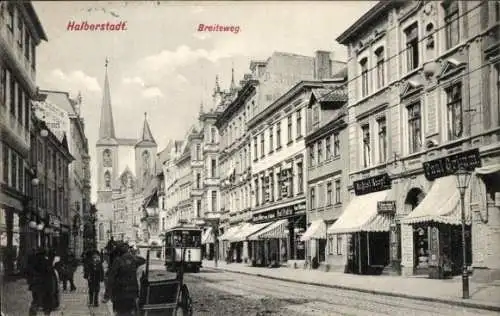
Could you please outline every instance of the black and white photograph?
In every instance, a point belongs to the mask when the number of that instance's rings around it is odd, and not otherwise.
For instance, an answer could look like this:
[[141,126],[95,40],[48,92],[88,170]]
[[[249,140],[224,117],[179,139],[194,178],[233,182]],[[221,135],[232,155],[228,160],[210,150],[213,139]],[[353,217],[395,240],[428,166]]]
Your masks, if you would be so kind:
[[500,315],[500,0],[270,1],[235,0],[209,1],[60,1],[0,0],[0,316],[240,316],[265,316]]

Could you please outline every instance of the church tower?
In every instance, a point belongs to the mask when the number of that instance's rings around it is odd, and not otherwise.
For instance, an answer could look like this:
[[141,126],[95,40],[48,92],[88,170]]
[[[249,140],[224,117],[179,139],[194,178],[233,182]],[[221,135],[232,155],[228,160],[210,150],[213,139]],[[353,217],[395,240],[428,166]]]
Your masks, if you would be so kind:
[[143,125],[142,134],[139,139],[135,146],[135,169],[138,187],[139,190],[143,190],[148,184],[152,178],[152,177],[156,175],[156,164],[157,144],[154,139],[147,119],[147,113],[144,113],[144,121]]
[[118,175],[118,142],[115,135],[114,122],[112,110],[110,90],[108,75],[108,60],[106,57],[105,68],[105,73],[103,95],[101,109],[99,131],[98,139],[96,144],[97,186],[97,207],[99,211],[104,211],[99,205],[110,203],[112,202],[112,185],[113,181]]

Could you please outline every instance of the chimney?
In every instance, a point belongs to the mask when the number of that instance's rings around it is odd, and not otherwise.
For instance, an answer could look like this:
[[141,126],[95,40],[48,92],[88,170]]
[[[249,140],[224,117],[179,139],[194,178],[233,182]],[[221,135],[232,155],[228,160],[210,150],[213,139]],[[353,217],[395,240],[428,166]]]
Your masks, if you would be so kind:
[[318,80],[327,79],[331,78],[332,74],[331,64],[332,62],[330,57],[331,53],[332,52],[319,50],[315,52],[314,65],[314,79]]

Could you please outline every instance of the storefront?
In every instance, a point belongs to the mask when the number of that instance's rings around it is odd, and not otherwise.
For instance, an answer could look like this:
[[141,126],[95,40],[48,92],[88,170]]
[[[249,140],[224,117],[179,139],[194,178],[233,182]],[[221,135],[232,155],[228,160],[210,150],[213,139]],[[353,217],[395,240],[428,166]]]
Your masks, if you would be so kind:
[[[405,217],[401,219],[402,229],[414,232],[408,239],[412,240],[411,245],[412,252],[403,253],[403,261],[413,263],[413,274],[427,274],[432,278],[442,278],[460,274],[463,266],[462,226],[462,213],[460,197],[460,193],[457,187],[457,179],[455,174],[460,166],[471,172],[476,168],[481,166],[481,159],[479,150],[476,149],[425,162],[423,166],[425,177],[431,184],[429,191],[418,205]],[[467,266],[472,262],[471,236],[470,185],[465,194],[465,242]],[[402,244],[410,242],[403,233]],[[403,226],[411,226],[411,230]]]
[[344,235],[347,243],[347,259],[345,271],[349,273],[364,274],[380,274],[390,264],[390,226],[395,222],[396,205],[392,188],[392,182],[389,174],[383,174],[353,182],[355,196],[351,200],[340,217],[327,231],[327,235]]
[[215,238],[212,227],[207,227],[209,228],[205,228],[204,232],[202,234],[201,243],[203,246],[204,258],[208,259],[209,260],[213,260],[215,255],[215,248],[214,246],[215,242]]
[[300,239],[306,228],[305,201],[300,201],[288,205],[258,213],[252,215],[252,221],[255,224],[267,224],[267,226],[246,237],[250,244],[249,257],[253,265],[262,266],[266,266],[273,265],[277,266],[288,261],[301,261],[305,260],[305,243]]
[[312,264],[311,268],[317,268],[314,263],[318,264],[326,260],[326,252],[327,230],[326,223],[322,220],[315,220],[310,223],[306,231],[301,237],[301,241],[306,242],[306,256]]
[[259,223],[255,224],[251,223],[244,223],[239,231],[237,232],[229,238],[233,249],[234,255],[236,258],[236,262],[242,262],[246,263],[249,262],[252,255],[252,249],[249,242],[247,238],[252,235],[259,232],[268,227],[272,223]]

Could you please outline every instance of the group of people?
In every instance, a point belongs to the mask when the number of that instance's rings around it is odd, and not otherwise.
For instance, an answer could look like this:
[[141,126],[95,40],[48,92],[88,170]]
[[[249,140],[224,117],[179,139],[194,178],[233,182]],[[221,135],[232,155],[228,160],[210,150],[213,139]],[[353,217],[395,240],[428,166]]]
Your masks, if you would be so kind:
[[[146,263],[146,260],[138,255],[137,251],[126,243],[110,240],[107,247],[107,270],[105,274],[102,254],[95,249],[85,252],[82,256],[84,277],[87,281],[89,294],[88,301],[88,306],[99,306],[99,294],[103,281],[105,290],[103,302],[111,300],[115,314],[119,316],[130,316],[135,315],[139,293],[139,281],[137,275],[138,268]],[[45,315],[49,315],[60,307],[60,291],[59,283],[62,283],[62,288],[65,292],[69,283],[69,291],[75,291],[74,274],[80,262],[72,252],[59,258],[52,250],[42,249],[33,250],[28,257],[26,275],[29,288],[32,294],[32,302],[30,306],[29,316],[36,315],[40,309]]]

